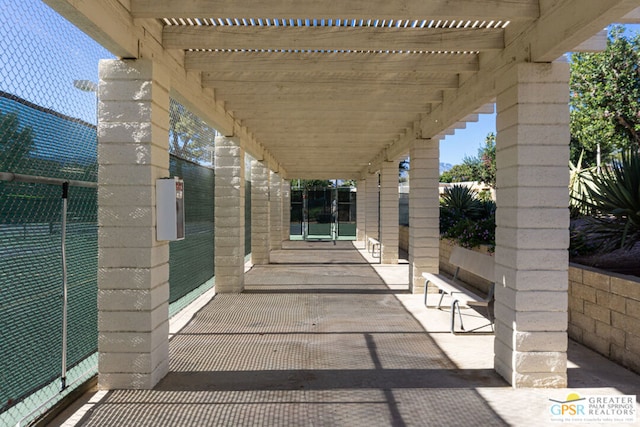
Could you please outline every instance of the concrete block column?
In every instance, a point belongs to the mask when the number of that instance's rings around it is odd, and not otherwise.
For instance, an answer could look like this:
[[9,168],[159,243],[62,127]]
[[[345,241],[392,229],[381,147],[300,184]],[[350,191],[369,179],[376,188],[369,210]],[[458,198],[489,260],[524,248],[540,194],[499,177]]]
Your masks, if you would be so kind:
[[412,142],[410,149],[410,167],[409,220],[409,290],[413,293],[424,292],[425,280],[421,277],[424,272],[439,273],[439,245],[440,241],[439,224],[439,141],[418,139]]
[[244,151],[238,139],[224,136],[220,136],[215,138],[215,273],[215,285],[217,293],[241,293],[244,289],[245,225],[245,166]]
[[366,231],[365,227],[366,219],[366,195],[367,181],[363,179],[357,182],[356,205],[356,217],[357,239],[358,241],[362,241],[366,240]]
[[282,230],[283,224],[282,207],[282,180],[279,174],[278,174],[270,170],[270,223],[271,227],[270,240],[270,250],[277,250],[282,249]]
[[398,264],[399,235],[399,202],[398,179],[398,161],[383,162],[380,178],[380,232],[381,252],[381,262],[384,264]]
[[366,183],[365,193],[366,207],[365,230],[366,238],[372,238],[379,239],[379,233],[379,176],[377,172],[367,176]]
[[251,187],[251,230],[252,234],[251,242],[252,248],[251,255],[253,264],[258,265],[262,265],[269,264],[270,232],[270,212],[269,193],[270,189],[269,170],[263,163],[257,160],[252,160],[251,169],[252,184]]
[[562,63],[543,64],[525,63],[514,66],[499,81],[497,104],[497,143],[496,284],[496,318],[495,369],[515,387],[567,387],[567,342],[569,214],[568,171],[569,149],[569,65]]
[[289,180],[284,180],[283,178],[282,183],[282,240],[286,241],[290,240],[290,232],[291,228],[290,226],[291,204],[291,184]]
[[169,122],[169,76],[161,67],[148,60],[102,60],[99,65],[98,152],[99,171],[98,176],[98,330],[99,374],[98,385],[100,389],[150,389],[168,373],[169,359],[168,347],[169,249],[168,242],[158,242],[156,238],[155,179],[169,176],[168,134]]

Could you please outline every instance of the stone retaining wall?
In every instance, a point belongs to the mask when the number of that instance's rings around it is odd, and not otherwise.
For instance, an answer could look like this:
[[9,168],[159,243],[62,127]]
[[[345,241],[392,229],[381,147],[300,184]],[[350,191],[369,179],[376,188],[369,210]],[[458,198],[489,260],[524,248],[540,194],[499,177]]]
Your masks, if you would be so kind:
[[569,274],[569,337],[614,361],[640,374],[640,278],[615,274],[570,263]]
[[[631,370],[640,373],[640,278],[612,273],[575,264],[569,264],[569,318],[568,333],[570,338],[581,343],[597,352]],[[448,261],[453,245],[452,241],[440,240],[440,272],[453,275],[455,269]],[[490,283],[467,272],[462,272],[458,275],[463,281],[485,293]],[[400,247],[408,250],[408,227],[400,226]]]

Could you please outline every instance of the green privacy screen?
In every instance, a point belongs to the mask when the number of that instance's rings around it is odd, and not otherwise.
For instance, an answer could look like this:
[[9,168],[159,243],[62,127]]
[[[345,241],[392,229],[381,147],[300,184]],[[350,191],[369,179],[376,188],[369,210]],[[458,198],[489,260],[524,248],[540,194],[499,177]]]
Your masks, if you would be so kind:
[[[3,365],[0,374],[0,425],[14,424],[28,409],[22,410],[14,416],[16,404],[33,409],[57,393],[61,374],[62,325],[61,186],[0,181],[0,359]],[[97,182],[95,126],[43,108],[10,94],[0,92],[0,171],[89,182]],[[97,349],[97,189],[71,186],[69,190],[66,247],[69,291],[68,298],[68,370],[83,362],[82,372],[95,372],[95,361],[85,362]],[[214,173],[212,169],[170,155],[170,174],[184,178],[186,191],[186,239],[170,245],[170,302],[174,303],[213,277],[214,243],[213,203],[214,197]],[[49,384],[53,384],[45,394],[42,389]],[[11,418],[5,416],[11,408]]]
[[[61,237],[62,185],[0,181],[0,426],[26,425],[85,379],[97,372],[97,191],[95,187],[73,186],[69,187],[66,245],[68,280],[68,353],[67,390],[60,393],[62,356],[62,272]],[[2,0],[0,8],[0,52],[4,54],[0,71],[0,172],[84,182],[90,186],[97,182],[96,108],[97,104],[98,61],[115,57],[39,0]],[[172,153],[191,162],[171,157],[171,173],[184,177],[187,190],[187,239],[171,246],[171,293],[172,309],[183,302],[176,300],[211,279],[213,272],[213,172],[210,166],[215,132],[185,108],[171,99],[169,141]]]
[[170,303],[175,302],[209,280],[214,273],[214,171],[209,168],[171,156],[170,163],[170,175],[183,178],[185,191],[185,240],[170,242]]
[[[2,363],[0,374],[0,409],[4,411],[61,375],[62,323],[62,270],[61,237],[62,189],[57,185],[8,182],[0,181],[0,359]],[[96,135],[94,126],[38,106],[16,96],[2,92],[0,98],[0,171],[84,181],[96,182]],[[68,280],[68,367],[72,368],[97,350],[97,207],[96,188],[73,187],[69,188],[66,245]]]
[[[5,53],[0,73],[0,172],[81,182],[90,187],[71,185],[69,189],[66,242],[68,281],[68,318],[67,389],[61,393],[62,349],[62,187],[57,184],[8,182],[0,180],[0,427],[27,424],[75,387],[97,372],[97,262],[98,258],[96,109],[97,103],[98,61],[114,56],[38,0],[3,0],[0,15],[0,52]],[[172,312],[184,305],[184,295],[192,296],[203,283],[209,284],[213,275],[213,172],[211,164],[215,131],[181,105],[171,100],[168,145],[171,149],[171,174],[184,177],[186,190],[187,238],[171,244],[170,272],[171,280],[170,299]]]
[[[62,190],[60,185],[24,183],[0,181],[0,358],[2,365],[0,372],[0,425],[11,425],[47,400],[58,394],[61,371],[62,345],[62,270],[61,237]],[[0,91],[0,172],[91,182],[97,182],[95,126],[41,107],[11,94]],[[71,186],[69,190],[66,245],[68,280],[68,370],[78,367],[79,373],[95,372],[95,360],[88,359],[97,349],[97,189]],[[213,277],[213,224],[214,174],[213,169],[171,156],[170,164],[171,174],[184,177],[187,192],[186,203],[187,237],[183,241],[171,243],[170,272],[171,279],[170,302],[175,302]]]
[[[1,181],[0,186],[0,426],[26,424],[96,371],[97,325],[97,225],[96,189],[78,186],[69,187],[66,246],[68,281],[68,313],[67,390],[61,393],[62,337],[62,274],[61,237],[62,185]],[[98,82],[98,60],[114,56],[38,0],[2,0],[0,8],[0,51],[2,55],[0,70],[0,172],[86,182],[91,186],[97,182],[96,91],[84,91],[92,86],[75,84],[81,81]]]

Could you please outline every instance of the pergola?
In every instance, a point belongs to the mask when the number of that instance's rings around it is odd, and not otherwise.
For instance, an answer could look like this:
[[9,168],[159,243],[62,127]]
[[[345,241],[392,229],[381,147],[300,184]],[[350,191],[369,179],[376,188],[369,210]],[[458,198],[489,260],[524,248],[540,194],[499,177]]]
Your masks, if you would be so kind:
[[243,285],[244,190],[240,184],[244,175],[244,152],[252,155],[252,262],[269,263],[269,250],[277,248],[288,233],[287,200],[290,178],[358,180],[358,238],[375,237],[382,242],[382,262],[398,262],[397,162],[402,156],[411,155],[410,232],[410,290],[423,290],[422,272],[438,270],[438,140],[497,105],[497,167],[496,330],[495,369],[515,386],[566,386],[568,230],[568,64],[561,59],[567,51],[601,50],[607,38],[602,29],[612,22],[640,22],[638,0],[353,0],[349,1],[287,0],[240,1],[236,0],[44,0],[121,59],[100,62],[99,174],[100,249],[99,268],[100,386],[104,388],[151,387],[168,371],[167,323],[168,243],[155,241],[154,180],[168,175],[168,96],[177,98],[223,134],[216,141],[216,291],[241,293]]

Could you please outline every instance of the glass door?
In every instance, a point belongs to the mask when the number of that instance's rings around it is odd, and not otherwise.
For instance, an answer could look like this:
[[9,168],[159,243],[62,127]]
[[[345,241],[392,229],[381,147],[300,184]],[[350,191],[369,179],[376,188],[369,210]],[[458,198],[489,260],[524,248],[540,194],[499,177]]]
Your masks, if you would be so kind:
[[339,188],[337,191],[337,238],[344,240],[351,240],[356,238],[356,201],[357,193],[350,188]]
[[332,239],[332,226],[333,222],[332,207],[332,191],[328,188],[313,188],[306,191],[306,196],[305,200],[307,209],[305,210],[307,227],[306,239],[317,240]]
[[298,240],[303,239],[303,226],[304,222],[303,211],[303,202],[304,190],[300,189],[291,191],[290,224],[290,238],[293,240]]
[[327,188],[316,187],[307,189],[292,189],[291,193],[290,220],[290,239],[295,240],[356,240],[356,193],[354,189],[348,188],[337,188],[333,187]]

